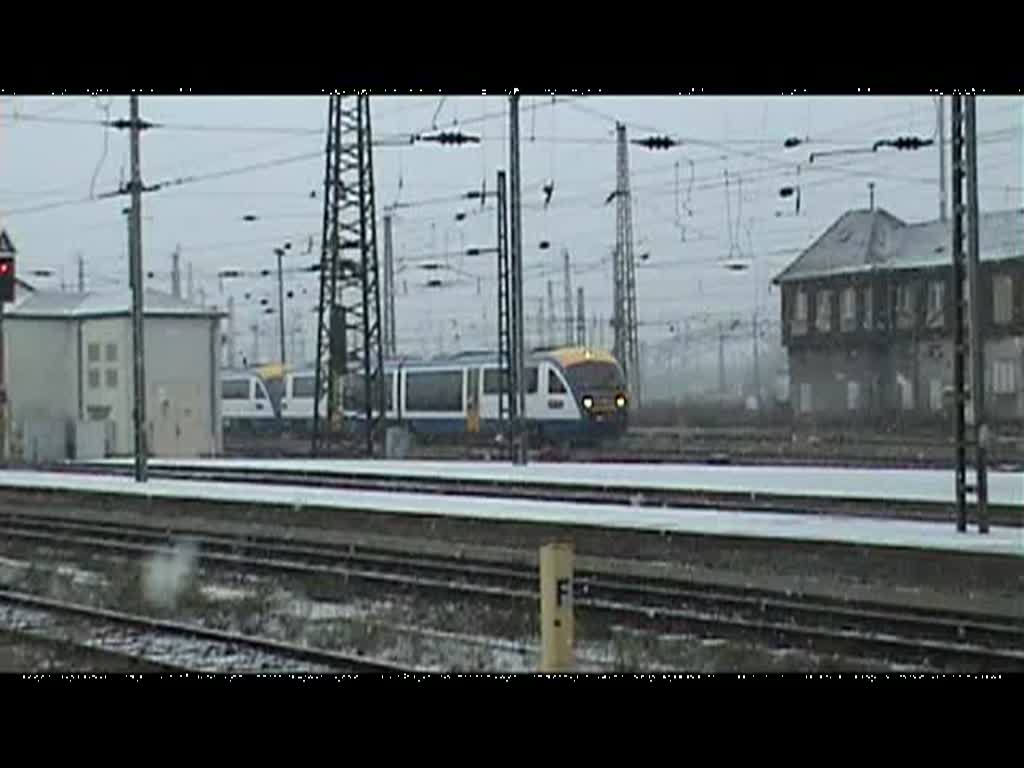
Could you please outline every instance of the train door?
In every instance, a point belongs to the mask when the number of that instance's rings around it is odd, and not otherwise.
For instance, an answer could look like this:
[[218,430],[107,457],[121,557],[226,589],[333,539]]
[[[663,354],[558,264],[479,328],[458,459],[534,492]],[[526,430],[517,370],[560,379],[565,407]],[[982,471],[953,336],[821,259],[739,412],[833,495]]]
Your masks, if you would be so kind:
[[568,386],[555,366],[547,364],[543,375],[546,387],[546,417],[553,420],[571,419],[575,417],[573,402],[569,395]]
[[466,373],[466,385],[467,389],[465,401],[466,405],[466,427],[468,433],[474,434],[480,432],[480,367],[468,367]]

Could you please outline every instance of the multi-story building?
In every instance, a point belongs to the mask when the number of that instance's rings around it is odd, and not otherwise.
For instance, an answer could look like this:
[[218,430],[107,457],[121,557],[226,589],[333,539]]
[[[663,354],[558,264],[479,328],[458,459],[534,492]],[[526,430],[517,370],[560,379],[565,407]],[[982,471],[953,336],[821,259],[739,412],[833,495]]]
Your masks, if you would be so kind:
[[[790,399],[794,413],[805,417],[858,420],[884,419],[917,420],[941,417],[950,405],[947,394],[953,383],[952,354],[953,332],[951,222],[936,221],[907,224],[882,209],[848,211],[772,281],[781,287],[783,339],[789,357]],[[1024,209],[983,214],[979,220],[981,332],[984,340],[986,408],[994,421],[1024,420]]]

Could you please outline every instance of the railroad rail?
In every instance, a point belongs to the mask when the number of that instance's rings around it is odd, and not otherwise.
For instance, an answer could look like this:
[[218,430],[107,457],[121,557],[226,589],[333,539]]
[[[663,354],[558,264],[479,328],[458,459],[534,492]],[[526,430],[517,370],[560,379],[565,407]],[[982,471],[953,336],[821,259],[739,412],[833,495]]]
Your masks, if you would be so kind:
[[[796,647],[815,652],[902,663],[930,669],[995,672],[1024,671],[1024,616],[1009,617],[959,611],[904,607],[829,597],[787,594],[764,589],[721,585],[666,577],[632,576],[589,567],[577,569],[574,584],[575,611],[591,630],[624,626],[631,629],[752,641],[777,647]],[[181,528],[173,532],[176,537],[187,537],[202,562],[217,567],[275,574],[334,576],[348,585],[359,584],[375,590],[409,592],[429,598],[458,599],[508,608],[511,603],[526,611],[536,610],[539,588],[535,558],[502,561],[454,554],[414,553],[398,548],[304,541],[281,542],[275,539]],[[41,517],[33,513],[0,515],[0,532],[9,540],[23,540],[51,546],[100,550],[123,556],[139,556],[167,550],[168,532],[162,527]]]
[[[172,467],[153,464],[149,469],[150,477],[198,481],[279,485],[303,485],[317,488],[462,496],[481,496],[542,501],[661,508],[672,507],[722,510],[727,511],[850,516],[883,519],[899,519],[938,522],[951,522],[952,503],[923,500],[802,495],[783,493],[660,487],[640,484],[632,485],[577,482],[568,484],[505,478],[469,478],[349,472],[289,468],[259,469],[180,464]],[[1024,528],[1024,510],[1019,506],[989,502],[987,509],[991,525]],[[56,465],[51,469],[61,472],[127,476],[133,472],[130,466],[82,463]]]
[[380,661],[298,645],[73,603],[0,588],[0,629],[9,634],[67,649],[83,650],[96,655],[136,661],[152,671],[187,673],[362,673],[384,674],[411,673],[415,670]]

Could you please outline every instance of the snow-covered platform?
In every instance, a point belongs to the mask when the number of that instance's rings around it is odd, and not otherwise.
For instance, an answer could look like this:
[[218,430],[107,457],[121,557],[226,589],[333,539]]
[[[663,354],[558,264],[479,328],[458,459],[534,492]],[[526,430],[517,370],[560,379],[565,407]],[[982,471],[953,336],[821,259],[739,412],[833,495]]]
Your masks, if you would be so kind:
[[[956,532],[953,524],[821,516],[676,508],[664,509],[611,505],[569,504],[516,499],[342,490],[298,486],[155,479],[139,485],[130,477],[61,473],[0,471],[0,489],[38,489],[189,500],[200,500],[294,507],[298,516],[306,506],[416,515],[438,515],[484,520],[571,525],[752,538],[829,542],[1017,556],[1024,558],[1024,528],[993,527],[988,535]],[[569,482],[570,472],[562,465],[526,467],[520,474],[558,472]],[[386,462],[327,462],[334,466],[353,465],[386,471]],[[492,472],[508,471],[512,468],[494,466]],[[416,466],[402,462],[405,471]],[[306,467],[317,462],[299,462]]]
[[[622,464],[538,463],[518,467],[506,462],[480,462],[278,459],[190,459],[186,460],[151,460],[153,467],[249,469],[264,471],[335,473],[342,475],[436,479],[445,478],[504,483],[536,483],[617,488],[642,488],[761,494],[955,503],[954,472],[938,470],[861,469],[779,466],[713,466],[697,464]],[[992,504],[1024,506],[1024,472],[993,472],[989,471],[989,499]],[[111,464],[130,465],[132,460],[107,460]]]

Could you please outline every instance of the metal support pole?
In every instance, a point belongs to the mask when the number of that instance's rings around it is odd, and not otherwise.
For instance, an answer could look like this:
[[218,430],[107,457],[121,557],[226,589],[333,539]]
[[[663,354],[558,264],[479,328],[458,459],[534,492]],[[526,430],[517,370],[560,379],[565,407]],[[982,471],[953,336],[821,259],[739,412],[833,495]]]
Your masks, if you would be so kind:
[[234,370],[236,363],[236,359],[235,346],[236,342],[235,337],[235,321],[234,300],[233,296],[229,296],[227,301],[228,317],[228,327],[227,350],[228,363],[227,367]]
[[955,478],[956,512],[956,527],[959,532],[965,532],[967,525],[966,436],[965,413],[966,400],[965,373],[964,285],[965,271],[963,247],[963,222],[964,210],[962,198],[963,170],[963,140],[962,97],[954,94],[952,101],[951,165],[952,183],[952,262],[954,322],[953,361],[954,395],[954,430],[956,461]]
[[577,308],[576,329],[577,337],[576,341],[579,346],[587,346],[586,333],[585,304],[584,306],[584,287],[580,285],[577,289]]
[[385,274],[384,285],[384,308],[385,352],[386,356],[393,358],[397,356],[397,336],[395,306],[394,272],[392,231],[393,223],[393,215],[387,212],[383,217],[384,251],[384,270]]
[[571,279],[571,270],[570,255],[568,249],[563,249],[563,282],[564,304],[564,344],[570,347],[573,343],[573,313]]
[[277,258],[277,276],[279,300],[279,328],[280,360],[282,365],[286,364],[285,333],[285,312],[283,282],[283,249],[279,248],[275,251]]
[[130,99],[130,122],[131,205],[130,212],[130,265],[133,301],[132,314],[134,366],[134,404],[133,409],[135,433],[135,479],[138,483],[147,481],[146,409],[146,394],[144,356],[144,308],[143,303],[144,285],[142,265],[141,209],[140,128],[138,96],[132,95]]
[[510,118],[510,200],[511,284],[511,303],[513,310],[513,358],[515,385],[514,395],[517,400],[517,414],[515,463],[525,465],[527,461],[528,441],[526,426],[524,328],[523,296],[522,230],[520,157],[519,136],[519,93],[516,89],[510,96],[509,112]]
[[171,274],[172,294],[176,299],[181,299],[181,285],[180,262],[180,251],[177,246],[172,254],[172,270]]
[[985,411],[985,385],[984,381],[985,359],[981,305],[979,250],[979,219],[976,134],[976,97],[970,94],[966,99],[965,110],[968,225],[967,238],[968,243],[969,323],[972,370],[971,383],[971,397],[973,413],[977,508],[979,533],[988,533],[986,452],[989,435]]
[[510,457],[516,460],[515,433],[518,423],[518,370],[514,363],[514,341],[515,333],[514,314],[511,297],[511,278],[506,177],[505,171],[497,171],[497,242],[498,264],[498,327],[499,415],[506,444],[510,446]]
[[946,132],[944,102],[944,96],[940,95],[938,99],[937,117],[939,141],[939,182],[940,186],[939,195],[939,220],[945,222],[947,218],[947,197],[946,174]]

